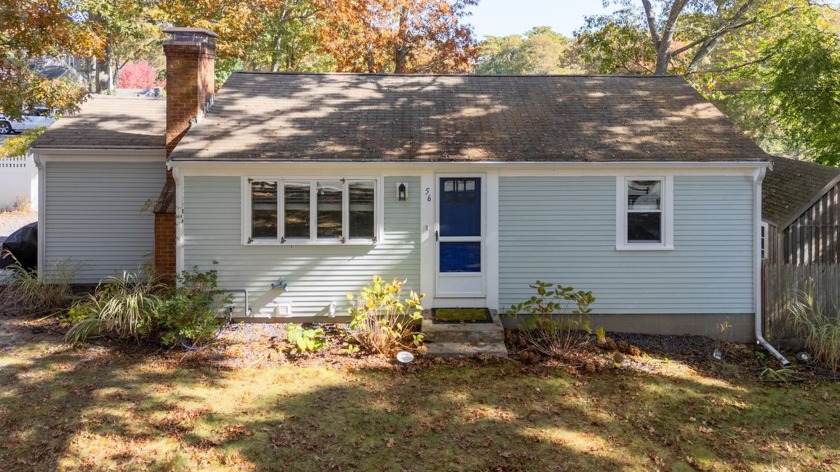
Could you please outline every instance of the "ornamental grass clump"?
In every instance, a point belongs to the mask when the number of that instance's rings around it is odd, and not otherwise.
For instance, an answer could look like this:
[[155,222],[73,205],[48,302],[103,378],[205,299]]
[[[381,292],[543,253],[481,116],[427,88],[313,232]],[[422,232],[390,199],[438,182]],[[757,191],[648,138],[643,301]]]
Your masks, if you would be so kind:
[[70,318],[76,322],[66,335],[67,343],[78,344],[93,336],[108,334],[121,339],[129,339],[137,341],[148,336],[153,326],[153,318],[161,302],[160,297],[156,295],[163,287],[154,280],[144,278],[133,273],[125,272],[120,276],[108,277],[104,283],[99,285],[93,294],[89,294],[87,300],[76,304],[70,309]]
[[72,265],[65,261],[59,261],[49,272],[49,277],[40,277],[36,270],[27,270],[17,264],[9,266],[13,275],[10,283],[5,286],[0,286],[0,294],[3,300],[3,306],[0,312],[18,315],[37,316],[57,314],[64,311],[73,303],[75,298],[71,285],[72,281],[79,269],[77,265]]
[[790,310],[793,316],[793,324],[797,334],[803,338],[806,347],[813,355],[816,361],[835,372],[840,371],[840,311],[835,308],[829,312],[824,303],[820,302],[815,295],[816,285],[813,280],[808,280],[803,289],[798,291],[796,299],[792,302]]
[[547,357],[566,358],[573,352],[582,348],[590,342],[592,331],[590,324],[591,304],[596,300],[590,291],[575,291],[572,287],[538,281],[529,286],[538,293],[524,302],[512,306],[506,311],[506,315],[516,319],[520,338],[533,350]]
[[355,298],[352,293],[347,295],[351,303],[350,314],[350,334],[354,341],[364,350],[391,358],[399,350],[416,350],[421,347],[423,335],[414,331],[413,324],[422,319],[422,309],[421,302],[423,295],[411,291],[406,299],[402,299],[402,288],[406,281],[400,281],[395,279],[388,284],[377,274],[368,286],[362,289],[359,297]]

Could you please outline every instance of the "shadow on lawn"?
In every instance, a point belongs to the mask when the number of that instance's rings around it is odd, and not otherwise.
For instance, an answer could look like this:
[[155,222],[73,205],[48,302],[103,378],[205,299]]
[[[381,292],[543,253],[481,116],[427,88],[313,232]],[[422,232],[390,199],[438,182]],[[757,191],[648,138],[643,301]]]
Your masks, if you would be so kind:
[[111,468],[159,469],[354,470],[641,470],[666,469],[811,468],[840,460],[837,412],[827,416],[824,405],[839,402],[837,390],[804,387],[778,388],[746,383],[735,385],[705,377],[674,378],[619,371],[575,378],[550,369],[526,370],[509,363],[410,366],[409,371],[335,371],[324,368],[290,367],[234,371],[171,365],[150,351],[89,348],[75,350],[61,347],[58,338],[41,340],[0,354],[5,365],[0,370],[0,427],[7,439],[0,444],[2,470],[106,469]]
[[[684,380],[675,382],[642,375],[617,374],[576,379],[560,374],[537,376],[508,365],[489,365],[481,368],[433,367],[400,377],[388,372],[356,372],[350,385],[325,385],[310,392],[285,396],[268,396],[230,417],[214,417],[214,423],[238,425],[242,434],[215,439],[214,445],[239,453],[257,470],[651,470],[655,469],[772,467],[791,463],[794,468],[819,465],[819,461],[803,465],[801,455],[791,462],[788,452],[830,447],[831,440],[804,428],[804,424],[789,427],[793,412],[772,402],[750,405],[743,400],[752,392]],[[822,417],[809,420],[809,424],[827,433],[838,419]],[[189,436],[186,440],[201,444],[201,439]],[[674,391],[662,394],[669,384]]]
[[[0,359],[6,358],[0,370],[0,427],[5,439],[0,445],[0,462],[4,471],[62,469],[62,460],[71,459],[74,468],[90,469],[100,467],[99,459],[105,457],[119,461],[120,456],[142,468],[140,460],[148,459],[150,464],[155,458],[137,458],[131,446],[135,440],[156,437],[161,426],[134,421],[134,411],[141,409],[161,412],[165,422],[166,412],[181,409],[180,403],[205,400],[175,392],[175,386],[188,387],[203,385],[212,388],[217,386],[217,375],[199,369],[192,371],[154,365],[155,350],[139,346],[130,346],[125,349],[86,347],[77,349],[66,347],[58,335],[40,335],[38,339],[15,345],[0,346]],[[88,438],[93,435],[115,439],[115,441],[85,444],[82,450],[72,447],[76,438]]]

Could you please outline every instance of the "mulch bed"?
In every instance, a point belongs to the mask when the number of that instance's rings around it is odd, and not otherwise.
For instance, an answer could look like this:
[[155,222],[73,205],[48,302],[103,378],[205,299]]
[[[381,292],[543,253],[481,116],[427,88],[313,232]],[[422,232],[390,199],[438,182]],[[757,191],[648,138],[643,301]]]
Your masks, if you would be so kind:
[[[341,370],[372,369],[389,369],[398,372],[409,372],[433,364],[470,364],[492,362],[515,362],[529,370],[552,369],[560,368],[574,374],[585,373],[620,367],[656,374],[655,365],[663,362],[676,361],[705,374],[723,378],[735,376],[767,380],[762,374],[767,369],[781,369],[778,361],[757,345],[719,342],[703,336],[675,336],[607,333],[612,343],[606,347],[598,347],[594,341],[565,358],[552,358],[535,353],[524,344],[515,331],[505,331],[510,360],[476,359],[442,360],[419,357],[407,367],[378,355],[346,354],[340,342],[332,342],[317,353],[293,354],[289,348],[285,323],[233,323],[223,334],[220,339],[207,348],[196,351],[187,351],[180,347],[170,348],[151,343],[135,343],[96,338],[89,343],[90,348],[112,350],[124,355],[153,356],[166,363],[191,365],[226,370],[275,367],[280,365],[319,366]],[[20,307],[9,306],[0,300],[0,348],[47,340],[59,344],[69,327],[55,316],[42,319],[17,316]],[[836,374],[812,365],[796,364],[795,353],[785,352],[791,362],[789,377],[792,381],[837,380]],[[345,325],[320,325],[329,334],[334,334]],[[723,359],[718,361],[711,356],[715,349],[722,349]]]

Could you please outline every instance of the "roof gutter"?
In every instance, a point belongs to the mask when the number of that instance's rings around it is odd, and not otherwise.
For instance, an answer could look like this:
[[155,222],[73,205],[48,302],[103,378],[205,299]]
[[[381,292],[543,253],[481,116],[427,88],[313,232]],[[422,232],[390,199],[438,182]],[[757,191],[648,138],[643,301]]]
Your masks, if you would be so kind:
[[755,335],[757,343],[761,345],[783,365],[781,366],[786,366],[791,363],[769,343],[763,336],[762,309],[762,301],[761,292],[762,288],[761,271],[761,260],[760,239],[757,235],[761,224],[761,212],[762,182],[766,172],[766,168],[758,168],[753,172],[754,188],[754,222],[753,226],[756,237],[754,237],[754,294],[755,324]]
[[551,161],[483,161],[457,160],[417,161],[409,162],[393,160],[365,161],[358,161],[338,159],[332,160],[216,160],[212,159],[200,160],[174,159],[170,156],[167,162],[169,166],[205,166],[209,165],[239,168],[244,165],[253,166],[265,166],[299,164],[311,165],[316,164],[327,164],[331,165],[348,164],[355,166],[368,166],[397,165],[411,167],[434,167],[444,165],[451,166],[464,165],[480,167],[498,167],[502,168],[515,167],[552,168],[648,168],[652,167],[685,168],[710,167],[717,168],[760,168],[764,170],[772,164],[768,161],[614,161],[604,162],[570,161],[563,162]]

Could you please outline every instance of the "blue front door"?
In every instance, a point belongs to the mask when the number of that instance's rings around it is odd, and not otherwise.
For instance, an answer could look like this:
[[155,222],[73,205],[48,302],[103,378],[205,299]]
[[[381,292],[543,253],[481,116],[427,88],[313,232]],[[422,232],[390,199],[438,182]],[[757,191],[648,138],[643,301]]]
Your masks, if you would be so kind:
[[438,228],[437,239],[438,259],[437,296],[470,297],[483,296],[483,260],[483,198],[482,177],[438,177]]

